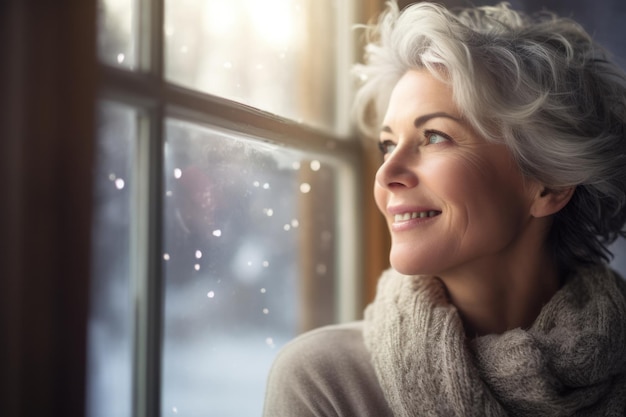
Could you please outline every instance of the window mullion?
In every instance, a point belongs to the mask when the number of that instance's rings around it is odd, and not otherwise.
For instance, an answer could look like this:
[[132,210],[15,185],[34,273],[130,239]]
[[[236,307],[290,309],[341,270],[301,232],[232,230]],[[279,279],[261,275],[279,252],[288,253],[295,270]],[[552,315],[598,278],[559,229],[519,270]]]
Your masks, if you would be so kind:
[[160,416],[162,322],[163,310],[162,260],[160,256],[162,252],[162,214],[163,144],[164,106],[158,98],[162,96],[164,82],[163,67],[163,0],[139,0],[139,54],[140,72],[154,88],[153,93],[157,99],[155,105],[149,108],[141,122],[138,138],[136,178],[138,183],[135,206],[135,268],[136,291],[135,300],[135,352],[133,388],[134,395],[133,414],[136,417]]
[[187,89],[164,81],[155,75],[129,72],[104,65],[101,68],[102,83],[101,94],[103,98],[142,108],[154,109],[159,103],[166,103],[166,114],[175,118],[236,131],[254,137],[266,137],[278,144],[293,147],[301,150],[344,157],[351,155],[358,151],[360,144],[355,140],[340,137],[279,116],[274,115],[231,100]]
[[139,35],[139,60],[140,70],[154,75],[163,80],[164,56],[163,31],[164,23],[164,0],[136,0],[138,3]]
[[160,253],[162,253],[161,223],[162,215],[162,124],[163,115],[160,107],[150,112],[140,122],[139,140],[137,154],[136,175],[138,186],[135,205],[135,235],[137,239],[134,245],[135,251],[133,258],[135,263],[134,274],[136,282],[135,302],[136,310],[134,394],[134,417],[156,416],[160,415],[161,336],[162,330],[162,273]]

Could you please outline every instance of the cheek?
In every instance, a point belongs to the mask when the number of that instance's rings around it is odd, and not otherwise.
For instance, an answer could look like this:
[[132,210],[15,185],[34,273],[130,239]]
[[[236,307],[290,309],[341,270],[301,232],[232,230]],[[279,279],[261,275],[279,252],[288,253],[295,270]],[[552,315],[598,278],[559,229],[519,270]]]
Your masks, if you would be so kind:
[[499,218],[513,201],[509,201],[509,191],[497,182],[502,182],[499,172],[475,157],[469,158],[462,156],[457,156],[426,167],[432,182],[428,187],[432,190],[436,190],[438,196],[448,208],[449,229],[460,236],[470,232],[477,230],[486,233],[501,222]]
[[449,157],[442,158],[433,158],[423,165],[422,186],[430,189],[437,193],[439,198],[448,203],[460,203],[467,202],[468,198],[482,192],[481,176],[474,163],[461,156]]
[[442,197],[455,207],[455,216],[457,220],[463,220],[467,232],[472,231],[484,236],[499,235],[506,230],[515,230],[524,217],[528,204],[528,198],[521,175],[517,170],[513,169],[508,165],[501,165],[492,161],[481,161],[477,158],[465,159],[458,158],[455,164],[448,166],[447,174],[442,174],[441,189],[443,193]]

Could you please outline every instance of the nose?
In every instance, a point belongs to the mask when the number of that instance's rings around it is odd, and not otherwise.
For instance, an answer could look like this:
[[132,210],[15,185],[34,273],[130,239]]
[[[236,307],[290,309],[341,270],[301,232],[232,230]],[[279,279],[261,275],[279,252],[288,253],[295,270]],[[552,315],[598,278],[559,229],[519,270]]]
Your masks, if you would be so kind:
[[419,156],[417,153],[413,154],[410,150],[404,147],[397,147],[394,151],[385,158],[385,160],[379,168],[376,174],[376,182],[379,187],[385,188],[391,190],[395,189],[412,188],[418,185],[418,177],[415,169],[415,165]]

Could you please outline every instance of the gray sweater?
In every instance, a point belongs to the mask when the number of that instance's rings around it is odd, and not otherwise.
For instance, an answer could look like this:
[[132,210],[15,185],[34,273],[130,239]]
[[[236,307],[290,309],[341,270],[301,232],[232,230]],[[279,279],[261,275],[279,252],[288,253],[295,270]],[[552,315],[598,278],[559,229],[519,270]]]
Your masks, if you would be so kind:
[[278,356],[269,377],[264,415],[268,417],[347,416],[409,417],[424,416],[525,416],[626,416],[626,285],[615,273],[602,264],[578,270],[571,274],[564,285],[544,307],[530,329],[517,329],[467,340],[456,308],[448,302],[441,281],[427,276],[403,276],[389,269],[381,278],[375,301],[366,309],[364,322],[326,327],[303,335],[286,346]]
[[393,415],[386,402],[372,366],[369,352],[365,347],[363,339],[363,322],[356,322],[347,324],[324,327],[305,334],[293,340],[281,350],[273,365],[268,381],[264,413],[264,417],[307,417],[311,416],[372,417],[384,417]]

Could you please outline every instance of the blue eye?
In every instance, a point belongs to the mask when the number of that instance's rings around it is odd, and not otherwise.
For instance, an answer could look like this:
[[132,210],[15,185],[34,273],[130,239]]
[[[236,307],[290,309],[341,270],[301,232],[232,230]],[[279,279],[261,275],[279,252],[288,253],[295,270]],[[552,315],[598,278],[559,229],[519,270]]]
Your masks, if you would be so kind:
[[429,131],[425,133],[425,134],[428,144],[436,144],[448,141],[450,140],[448,136],[436,131]]
[[389,140],[386,140],[379,142],[378,146],[382,154],[385,155],[390,154],[395,149],[396,145],[395,143]]

